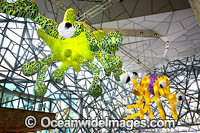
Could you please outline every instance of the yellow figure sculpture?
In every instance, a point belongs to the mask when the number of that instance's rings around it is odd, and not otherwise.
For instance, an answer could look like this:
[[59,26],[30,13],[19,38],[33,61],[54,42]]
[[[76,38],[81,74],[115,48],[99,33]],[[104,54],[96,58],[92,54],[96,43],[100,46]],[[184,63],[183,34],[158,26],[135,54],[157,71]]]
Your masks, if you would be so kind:
[[84,61],[84,59],[86,59],[90,61],[93,61],[94,57],[93,58],[93,53],[90,51],[89,46],[88,39],[87,41],[85,33],[81,33],[78,37],[74,38],[69,38],[64,40],[58,39],[56,39],[48,35],[44,30],[40,29],[36,32],[38,32],[38,36],[43,39],[50,48],[54,54],[53,56],[53,60],[60,62],[63,62],[60,69],[64,71],[70,66],[72,65],[75,71],[79,72],[81,70],[80,66]]
[[[135,89],[131,92],[134,94],[137,96],[138,96],[138,100],[136,104],[126,106],[127,110],[128,109],[138,108],[139,110],[137,113],[130,116],[124,118],[125,120],[134,119],[138,117],[140,117],[140,119],[144,119],[144,115],[147,111],[148,112],[150,119],[154,119],[154,116],[152,111],[150,107],[150,103],[155,101],[157,104],[160,116],[162,120],[165,120],[166,118],[162,105],[160,98],[160,96],[161,96],[168,99],[170,105],[172,110],[172,115],[173,119],[177,120],[178,118],[178,117],[175,104],[176,103],[179,101],[183,101],[184,99],[184,95],[179,93],[177,94],[173,94],[170,92],[169,81],[165,76],[160,77],[152,76],[144,76],[140,81],[139,86],[137,83],[137,78],[132,79],[132,83]],[[144,107],[143,105],[143,98],[144,96],[145,103]],[[152,94],[155,96],[151,98],[150,95]]]

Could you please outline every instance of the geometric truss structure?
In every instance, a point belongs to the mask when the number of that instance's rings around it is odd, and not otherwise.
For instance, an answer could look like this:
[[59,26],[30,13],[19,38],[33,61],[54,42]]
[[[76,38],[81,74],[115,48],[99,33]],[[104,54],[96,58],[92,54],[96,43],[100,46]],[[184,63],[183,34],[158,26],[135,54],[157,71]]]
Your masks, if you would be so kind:
[[[131,84],[121,85],[115,81],[113,77],[108,77],[104,75],[100,65],[96,63],[100,70],[100,82],[103,92],[102,96],[95,99],[88,94],[88,90],[92,80],[92,75],[91,71],[83,67],[79,73],[75,72],[72,68],[69,68],[62,83],[54,83],[50,78],[49,74],[61,64],[56,63],[49,68],[45,78],[45,83],[48,89],[46,95],[43,97],[35,97],[33,92],[34,84],[37,78],[36,75],[29,77],[23,76],[21,69],[23,64],[28,61],[40,60],[50,53],[50,49],[39,39],[36,33],[36,29],[37,25],[28,19],[11,17],[4,14],[0,14],[0,107],[5,107],[35,111],[52,112],[57,113],[57,119],[93,119],[97,118],[102,119],[106,117],[110,119],[123,119],[128,114],[132,114],[138,112],[137,108],[130,111],[125,110],[125,105],[135,104],[138,98],[131,93],[133,88]],[[199,111],[198,113],[199,105],[199,72],[200,56],[196,56],[171,62],[164,68],[156,70],[155,73],[164,74],[170,79],[171,87],[174,88],[173,92],[177,92],[179,87],[186,95],[186,102],[180,105],[178,111],[179,118],[177,122],[177,127],[175,130],[179,130],[178,128],[187,125],[194,125],[199,124]],[[71,129],[57,128],[61,132],[126,132],[128,129],[108,128],[69,128]],[[168,102],[161,98],[163,106],[168,119],[171,119],[171,116]],[[154,102],[151,106],[155,119],[160,119],[157,106]],[[135,129],[129,132],[160,130],[161,131],[164,129]],[[68,110],[68,115],[63,116],[66,112]],[[195,131],[199,130],[197,125]]]
[[181,128],[175,128],[175,132],[181,129],[183,131],[191,131],[193,132],[200,131],[200,106],[199,108],[200,102],[200,55],[192,55],[194,56],[187,57],[169,62],[168,64],[164,66],[160,69],[155,70],[155,72],[159,75],[165,75],[169,78],[170,82],[170,88],[174,88],[170,90],[172,90],[175,92],[182,91],[185,95],[186,100],[178,107],[179,112],[179,117],[177,121],[177,126],[181,126]]

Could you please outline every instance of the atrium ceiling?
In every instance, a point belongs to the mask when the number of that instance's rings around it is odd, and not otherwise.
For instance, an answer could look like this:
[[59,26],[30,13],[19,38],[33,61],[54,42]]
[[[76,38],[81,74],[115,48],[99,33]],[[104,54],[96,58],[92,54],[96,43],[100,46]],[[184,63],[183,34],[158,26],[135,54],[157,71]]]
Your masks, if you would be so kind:
[[39,6],[40,12],[46,16],[51,18],[56,19],[57,23],[62,21],[65,10],[69,8],[73,8],[76,10],[77,14],[81,15],[90,9],[97,5],[102,5],[100,4],[108,2],[113,3],[111,6],[102,12],[101,12],[88,21],[93,24],[96,23],[100,23],[104,22],[117,20],[130,18],[149,15],[162,13],[165,12],[175,11],[190,8],[190,6],[187,0],[41,0],[35,0],[36,2]]
[[[45,1],[35,0],[39,7],[40,12],[47,17],[56,20],[59,24],[62,20],[65,12],[68,8],[74,8],[77,13],[77,20],[82,18],[83,14],[87,12],[86,16],[89,15],[89,18],[84,20],[95,29],[101,29],[109,31],[118,30],[122,31],[123,37],[123,42],[117,54],[123,59],[123,65],[125,70],[129,71],[148,72],[152,72],[155,68],[159,66],[167,63],[168,61],[183,57],[192,55],[200,51],[200,47],[198,43],[200,42],[200,38],[198,37],[200,34],[200,29],[198,25],[194,15],[187,0],[43,0]],[[99,10],[97,14],[94,10],[99,7]],[[104,5],[101,10],[100,6]],[[139,34],[142,33],[143,35]]]

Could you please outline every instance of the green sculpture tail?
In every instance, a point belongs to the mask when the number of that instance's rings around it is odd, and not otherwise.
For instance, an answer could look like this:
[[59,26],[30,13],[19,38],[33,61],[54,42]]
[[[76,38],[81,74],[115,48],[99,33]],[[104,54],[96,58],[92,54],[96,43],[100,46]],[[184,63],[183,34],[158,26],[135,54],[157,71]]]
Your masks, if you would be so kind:
[[19,0],[13,3],[9,3],[5,0],[1,0],[0,3],[1,7],[0,8],[0,12],[3,13],[17,17],[21,17],[33,19],[38,15],[38,7],[36,3],[34,1],[30,0]]
[[9,15],[17,17],[22,17],[31,19],[33,21],[42,27],[45,32],[51,36],[55,38],[59,38],[57,37],[59,36],[57,28],[58,26],[57,22],[51,19],[49,19],[45,17],[39,13],[37,4],[32,0],[19,0],[13,3],[9,3],[5,0],[1,0],[0,3],[0,12]]

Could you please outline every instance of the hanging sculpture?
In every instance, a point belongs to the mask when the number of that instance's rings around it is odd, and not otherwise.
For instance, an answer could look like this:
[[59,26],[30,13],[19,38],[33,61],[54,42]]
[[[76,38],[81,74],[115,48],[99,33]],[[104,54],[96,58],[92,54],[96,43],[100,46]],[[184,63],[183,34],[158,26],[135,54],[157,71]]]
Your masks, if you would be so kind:
[[[160,96],[161,96],[168,99],[170,105],[172,110],[172,115],[175,120],[179,119],[178,118],[175,103],[184,101],[185,97],[183,94],[183,93],[172,94],[170,91],[169,84],[169,80],[164,76],[158,77],[154,75],[152,76],[144,76],[140,81],[138,85],[137,82],[137,73],[133,73],[135,74],[135,78],[132,79],[132,83],[135,89],[131,92],[137,96],[138,96],[138,100],[136,104],[126,106],[127,110],[128,109],[138,108],[139,110],[137,113],[130,116],[123,118],[126,120],[130,119],[134,119],[137,117],[141,118],[139,119],[144,119],[144,115],[147,111],[149,113],[149,117],[154,120],[154,116],[152,111],[150,107],[150,103],[155,101],[157,104],[159,113],[162,120],[165,120],[166,118],[162,105],[160,98]],[[145,101],[145,102],[144,106],[143,104],[143,97]],[[153,97],[149,97],[152,93]]]
[[122,35],[117,31],[111,32],[106,35],[104,31],[100,30],[94,31],[91,30],[88,25],[82,22],[75,21],[76,14],[74,10],[70,8],[65,13],[64,17],[63,22],[58,25],[54,20],[46,18],[39,13],[37,4],[32,0],[19,0],[13,3],[10,3],[5,0],[1,0],[0,5],[0,12],[17,17],[22,17],[30,19],[42,27],[37,30],[38,36],[43,39],[46,44],[48,45],[52,52],[52,53],[44,58],[40,61],[29,61],[23,65],[22,70],[24,75],[31,76],[38,73],[37,80],[34,87],[34,92],[36,96],[44,96],[47,90],[44,80],[46,72],[53,62],[63,62],[60,68],[52,72],[51,77],[53,81],[58,83],[62,81],[67,70],[71,65],[77,73],[81,70],[81,65],[85,66],[91,70],[93,74],[93,81],[89,89],[89,94],[95,97],[101,96],[102,90],[99,84],[99,70],[96,65],[92,62],[95,57],[103,68],[106,76],[110,76],[112,72],[116,80],[120,82],[120,75],[125,73],[122,69],[122,62],[120,58],[115,53],[122,41]]

